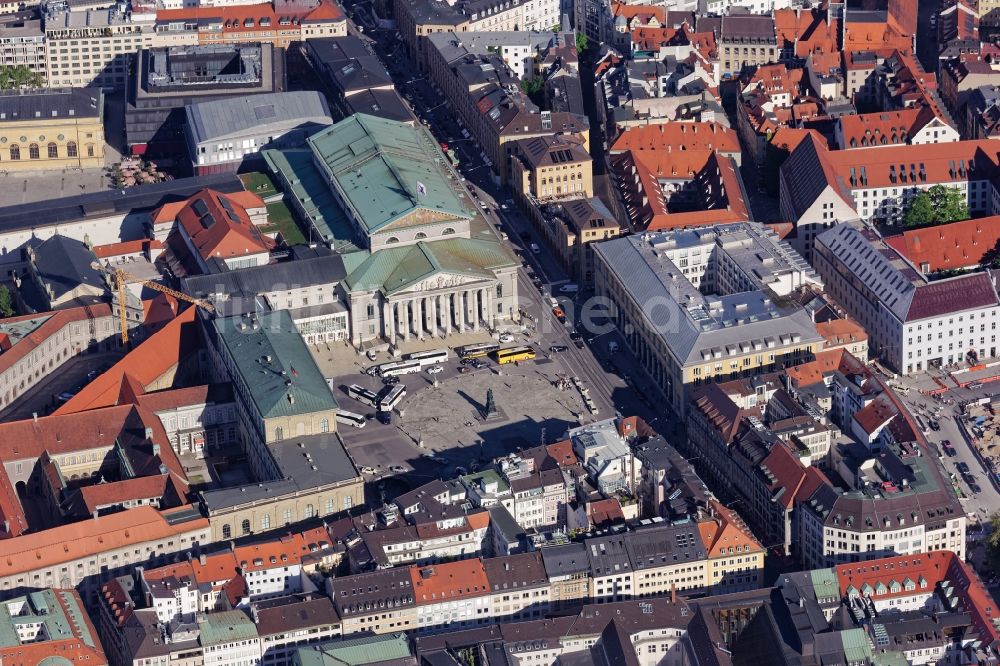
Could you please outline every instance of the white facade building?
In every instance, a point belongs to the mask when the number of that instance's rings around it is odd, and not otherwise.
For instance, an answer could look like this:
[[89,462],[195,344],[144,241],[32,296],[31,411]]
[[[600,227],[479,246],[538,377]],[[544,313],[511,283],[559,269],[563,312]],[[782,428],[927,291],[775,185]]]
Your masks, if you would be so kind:
[[825,283],[827,291],[870,335],[870,349],[898,372],[906,374],[963,361],[971,351],[979,358],[997,356],[996,326],[1000,313],[1000,304],[993,275],[989,272],[972,273],[945,279],[930,281],[894,250],[872,228],[843,224],[825,232],[816,240],[814,263]]

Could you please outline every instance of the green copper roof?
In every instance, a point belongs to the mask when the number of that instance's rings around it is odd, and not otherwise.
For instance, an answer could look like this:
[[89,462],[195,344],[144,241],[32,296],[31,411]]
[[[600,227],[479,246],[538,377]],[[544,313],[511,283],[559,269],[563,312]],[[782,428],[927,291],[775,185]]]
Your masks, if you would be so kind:
[[300,648],[294,653],[293,662],[294,666],[362,666],[395,660],[405,659],[412,656],[406,634],[402,633],[395,633],[377,636],[370,636],[333,642]]
[[843,644],[845,660],[848,664],[859,663],[869,663],[873,654],[867,635],[863,629],[857,628],[845,630],[840,632],[841,639]]
[[257,314],[254,320],[246,316],[213,319],[213,324],[222,343],[228,351],[241,375],[260,414],[264,418],[305,414],[338,408],[337,402],[286,310]]
[[834,601],[838,600],[840,596],[838,579],[833,569],[825,568],[810,571],[810,576],[817,601],[822,602],[833,600]]
[[255,639],[258,635],[256,626],[250,618],[242,611],[235,610],[204,614],[204,619],[198,622],[201,646],[206,646],[230,643],[236,641]]
[[297,204],[297,209],[305,213],[307,223],[311,223],[323,240],[329,242],[335,251],[344,253],[356,251],[360,248],[354,241],[354,229],[340,206],[336,201],[326,177],[314,163],[312,152],[306,149],[269,149],[262,152],[269,169],[282,183],[285,194],[293,198]]
[[[68,640],[74,636],[73,629],[74,624],[78,629],[81,640],[90,647],[95,646],[95,638],[91,635],[85,619],[86,613],[79,605],[75,596],[62,591],[59,598],[56,592],[50,589],[44,589],[23,596],[9,599],[0,604],[0,648],[12,648],[21,644],[18,633],[18,626],[43,624],[48,641]],[[63,604],[58,603],[61,597]]]
[[16,344],[29,335],[47,321],[51,318],[52,314],[48,314],[28,319],[22,319],[15,322],[5,323],[0,323],[0,334],[6,334],[9,338],[11,345]]
[[387,295],[407,288],[420,280],[440,273],[459,274],[479,278],[492,278],[494,269],[516,265],[516,261],[500,243],[488,241],[455,238],[441,241],[419,242],[414,245],[379,250],[372,254],[345,278],[344,283],[350,291],[364,291],[381,290]]
[[356,114],[311,136],[307,141],[318,163],[325,166],[327,177],[334,181],[354,215],[370,234],[379,230],[417,209],[428,209],[462,218],[469,218],[473,215],[462,205],[439,165],[441,156],[431,137],[422,129],[402,123],[363,114]]

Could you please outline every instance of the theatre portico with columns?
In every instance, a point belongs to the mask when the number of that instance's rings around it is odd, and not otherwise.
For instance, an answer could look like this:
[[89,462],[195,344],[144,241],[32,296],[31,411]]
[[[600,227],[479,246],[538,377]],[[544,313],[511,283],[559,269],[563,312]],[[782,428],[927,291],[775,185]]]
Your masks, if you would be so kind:
[[492,330],[514,321],[518,312],[516,281],[517,261],[498,243],[466,239],[454,239],[383,250],[372,255],[345,279],[343,284],[351,315],[352,342],[357,346],[380,338],[395,345],[414,339],[424,339],[483,329]]

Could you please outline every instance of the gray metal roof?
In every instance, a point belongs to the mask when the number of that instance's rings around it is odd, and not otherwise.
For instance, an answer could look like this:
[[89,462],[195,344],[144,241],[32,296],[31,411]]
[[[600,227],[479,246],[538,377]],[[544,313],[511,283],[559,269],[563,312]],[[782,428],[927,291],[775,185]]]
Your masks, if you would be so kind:
[[255,95],[217,100],[193,104],[186,107],[187,121],[196,143],[232,136],[252,128],[264,132],[267,127],[290,129],[311,123],[319,125],[330,125],[333,121],[325,99],[320,93],[313,91],[298,91]]
[[660,234],[644,234],[595,244],[594,251],[625,289],[633,302],[638,305],[650,328],[661,336],[666,346],[681,365],[704,362],[703,351],[719,350],[722,356],[729,356],[727,349],[749,344],[751,348],[780,348],[782,339],[798,337],[797,345],[821,340],[808,314],[800,307],[793,305],[779,307],[761,291],[750,291],[708,298],[696,288],[658,246]]
[[347,272],[342,255],[329,253],[316,256],[245,268],[207,275],[190,276],[182,279],[182,288],[187,293],[217,300],[224,295],[229,298],[252,297],[282,289],[286,290],[317,285],[334,285],[345,279]]
[[302,492],[316,487],[339,484],[357,479],[359,475],[339,436],[333,433],[319,435],[291,437],[282,441],[269,444],[268,448],[285,478],[202,492],[201,497],[203,505],[211,512],[256,502],[271,502],[275,498]]
[[13,205],[0,208],[0,232],[9,232],[27,229],[35,229],[71,221],[105,217],[117,214],[124,215],[133,211],[151,210],[167,203],[186,199],[203,189],[208,188],[224,193],[244,191],[243,183],[233,174],[214,174],[193,178],[184,178],[153,184],[132,187],[122,190],[109,190],[30,203]]
[[35,257],[33,262],[39,277],[45,285],[51,288],[54,297],[58,297],[84,284],[97,289],[106,289],[106,284],[102,275],[90,265],[98,260],[91,250],[80,241],[57,234],[43,242],[34,249]]

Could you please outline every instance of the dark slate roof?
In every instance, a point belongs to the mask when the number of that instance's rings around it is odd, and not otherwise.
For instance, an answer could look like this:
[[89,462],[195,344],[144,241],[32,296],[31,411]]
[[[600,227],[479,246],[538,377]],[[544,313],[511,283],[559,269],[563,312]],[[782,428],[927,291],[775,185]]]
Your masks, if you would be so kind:
[[310,58],[318,73],[326,77],[342,94],[382,87],[392,87],[392,80],[388,72],[375,55],[367,49],[362,41],[354,36],[344,36],[307,41]]
[[550,578],[560,576],[575,574],[590,570],[590,564],[586,547],[581,543],[573,543],[545,548],[541,550],[543,562],[547,574]]
[[185,292],[203,297],[210,297],[225,293],[229,298],[244,297],[251,299],[260,294],[274,291],[276,287],[284,285],[286,289],[325,284],[334,284],[340,282],[347,274],[342,255],[326,252],[316,252],[315,256],[259,266],[239,269],[208,275],[190,276],[182,279],[182,287]]
[[344,103],[349,114],[362,113],[400,122],[414,122],[415,118],[394,89],[388,90],[377,89],[358,92],[349,96]]
[[57,234],[43,242],[34,249],[35,257],[34,262],[35,268],[43,283],[51,287],[55,299],[83,284],[103,290],[106,284],[102,275],[90,265],[98,259],[83,242]]
[[13,205],[0,208],[0,232],[8,232],[45,227],[76,220],[84,220],[118,214],[124,215],[132,211],[152,210],[167,203],[184,200],[207,187],[226,194],[245,190],[242,183],[235,174],[216,174],[193,178],[185,178],[134,187],[123,190],[111,190],[30,203]]
[[9,91],[0,93],[0,122],[58,118],[93,118],[101,116],[103,103],[102,94],[98,88],[76,88],[74,89],[47,89],[36,91]]
[[[331,485],[346,482],[358,478],[358,473],[337,434],[292,437],[267,445],[284,477],[280,479],[202,492],[202,504],[211,512],[257,501],[273,501],[273,498],[304,491],[324,485]],[[308,453],[312,460],[304,458]]]

